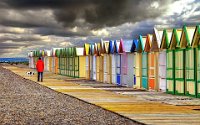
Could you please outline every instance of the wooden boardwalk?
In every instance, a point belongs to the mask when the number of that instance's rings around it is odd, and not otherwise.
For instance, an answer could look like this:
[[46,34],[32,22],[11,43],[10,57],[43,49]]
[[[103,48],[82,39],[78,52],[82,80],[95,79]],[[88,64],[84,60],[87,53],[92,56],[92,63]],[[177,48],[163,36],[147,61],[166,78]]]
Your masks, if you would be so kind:
[[[76,83],[77,81],[81,82],[81,79],[73,79],[69,78],[61,79],[64,77],[55,74],[49,73],[45,73],[44,76],[44,82],[37,82],[40,84],[50,88],[56,91],[61,92],[80,99],[93,104],[101,107],[129,118],[139,122],[147,124],[172,125],[178,125],[176,124],[184,125],[188,124],[193,125],[200,125],[200,110],[195,110],[190,106],[178,106],[149,101],[141,100],[140,100],[133,96],[133,97],[130,96],[117,94],[113,92],[97,88]],[[15,66],[4,66],[4,68],[8,69],[17,74],[25,78],[36,82],[36,75],[32,76],[28,76],[27,77],[26,72],[31,70],[30,69],[14,67]],[[196,106],[197,109],[200,106]]]

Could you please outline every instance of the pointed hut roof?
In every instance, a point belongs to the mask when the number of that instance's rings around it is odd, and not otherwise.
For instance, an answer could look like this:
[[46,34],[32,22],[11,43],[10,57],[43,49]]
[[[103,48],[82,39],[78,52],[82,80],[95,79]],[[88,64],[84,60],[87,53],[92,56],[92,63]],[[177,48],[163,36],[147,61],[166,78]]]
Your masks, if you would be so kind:
[[133,44],[133,40],[123,40],[121,41],[122,43],[122,51],[127,53],[132,51],[131,50]]
[[110,41],[104,41],[104,49],[106,54],[110,53],[109,52],[109,45]]
[[200,44],[200,25],[197,25],[195,30],[194,37],[192,43],[192,47],[198,47]]
[[163,49],[168,49],[169,48],[172,36],[172,34],[173,30],[171,29],[164,29],[163,31],[163,35],[162,35],[160,48]]
[[131,52],[136,52],[138,49],[138,42],[139,44],[138,39],[134,39],[133,42],[132,46],[131,47]]
[[181,47],[180,44],[181,37],[182,31],[182,29],[178,29],[174,28],[172,33],[172,37],[170,43],[170,45],[169,49],[175,49],[176,47],[180,48]]
[[157,41],[161,39],[156,37],[160,37],[155,34],[154,33],[152,38],[150,51],[154,52],[158,52],[159,50],[159,44],[160,43]]
[[84,48],[82,47],[75,47],[75,56],[83,56],[84,54]]
[[140,41],[142,52],[144,50],[146,42],[146,36],[141,36],[140,34],[139,39],[139,43]]
[[115,40],[114,44],[115,46],[115,52],[118,53],[120,52],[120,40]]
[[156,38],[155,38],[157,42],[158,46],[158,48],[160,48],[162,40],[163,32],[163,30],[155,28],[154,29],[154,33]]
[[150,52],[152,44],[153,39],[153,35],[151,34],[147,34],[145,47],[144,51],[146,52]]
[[186,48],[188,46],[192,46],[193,42],[192,44],[193,41],[193,39],[195,32],[195,27],[189,27],[183,26],[182,34],[181,39],[180,45],[182,48]]
[[90,44],[86,43],[84,45],[84,55],[88,56],[90,54],[89,50],[90,52]]
[[110,54],[114,54],[115,52],[115,41],[114,40],[110,40],[109,43],[109,52]]

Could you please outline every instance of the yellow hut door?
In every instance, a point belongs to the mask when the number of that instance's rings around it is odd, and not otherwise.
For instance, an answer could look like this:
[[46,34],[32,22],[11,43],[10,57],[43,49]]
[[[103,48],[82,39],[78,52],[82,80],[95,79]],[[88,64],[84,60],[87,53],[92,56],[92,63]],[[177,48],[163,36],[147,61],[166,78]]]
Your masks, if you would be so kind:
[[100,74],[99,71],[100,73],[99,67],[100,69],[100,56],[96,56],[96,80],[99,81],[100,81]]
[[142,65],[141,66],[142,61],[141,63],[142,55],[141,53],[136,53],[135,67],[136,80],[136,84],[135,84],[134,88],[141,88],[141,81],[142,73],[141,75]]
[[103,60],[104,62],[103,58],[105,57],[101,56],[100,55],[99,62],[100,62],[99,65],[99,72],[100,78],[100,82],[103,82],[103,78],[104,76],[103,73],[104,75],[103,68],[104,68],[103,63],[104,63]]

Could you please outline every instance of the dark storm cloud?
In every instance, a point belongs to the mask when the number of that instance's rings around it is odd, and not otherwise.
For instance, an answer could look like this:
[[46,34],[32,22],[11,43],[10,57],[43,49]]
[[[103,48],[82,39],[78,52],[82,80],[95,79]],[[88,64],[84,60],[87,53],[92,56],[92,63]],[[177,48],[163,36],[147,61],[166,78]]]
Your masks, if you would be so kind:
[[38,37],[30,36],[23,36],[17,35],[19,37],[16,37],[16,35],[4,35],[5,36],[1,36],[0,39],[0,44],[1,46],[1,42],[11,41],[18,42],[33,41],[42,41],[42,38]]
[[77,32],[67,31],[66,29],[62,29],[52,28],[44,27],[42,28],[35,28],[33,32],[35,34],[48,35],[52,35],[66,37],[73,37],[78,36],[76,37],[81,36],[87,36],[91,34],[87,31],[82,30],[82,31]]
[[[165,11],[166,7],[170,2],[172,0],[158,0],[156,1],[159,7],[152,6],[153,1],[155,0],[1,0],[0,5],[4,7],[5,8],[10,8],[20,10],[32,10],[45,9],[49,9],[53,10],[54,15],[57,21],[62,24],[66,27],[81,26],[83,27],[88,26],[91,28],[99,28],[109,26],[114,26],[122,24],[128,22],[135,22],[140,21],[144,19],[151,18],[155,18],[161,15],[163,11]],[[15,22],[9,22],[4,25],[12,24],[10,25],[15,25]],[[31,21],[30,24],[24,23],[24,25],[29,26],[31,27],[36,25],[31,25]],[[24,26],[17,22],[16,22],[19,26]]]

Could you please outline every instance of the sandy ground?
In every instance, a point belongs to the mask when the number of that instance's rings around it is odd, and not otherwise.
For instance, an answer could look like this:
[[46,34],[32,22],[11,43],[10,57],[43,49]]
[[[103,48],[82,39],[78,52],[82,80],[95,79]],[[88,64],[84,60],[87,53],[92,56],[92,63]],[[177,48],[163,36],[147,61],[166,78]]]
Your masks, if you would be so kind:
[[5,69],[0,66],[0,124],[52,124],[87,125],[122,125],[126,125],[139,124],[131,120],[96,106],[87,103],[77,99],[61,93],[56,92],[29,80],[27,80]]

